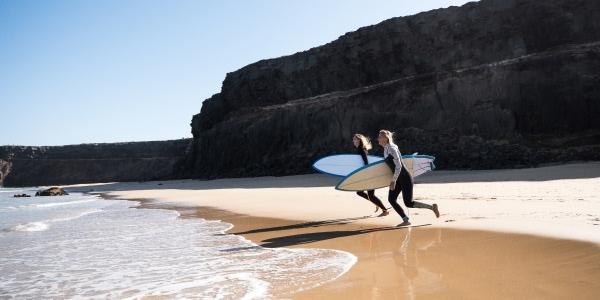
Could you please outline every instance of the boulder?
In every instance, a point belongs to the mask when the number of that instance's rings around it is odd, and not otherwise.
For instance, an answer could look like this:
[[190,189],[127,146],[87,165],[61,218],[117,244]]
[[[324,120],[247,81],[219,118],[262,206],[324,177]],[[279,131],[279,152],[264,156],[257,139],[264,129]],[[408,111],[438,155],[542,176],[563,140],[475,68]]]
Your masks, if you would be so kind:
[[59,196],[68,195],[68,194],[63,188],[57,187],[51,187],[51,188],[43,190],[36,192],[35,196]]

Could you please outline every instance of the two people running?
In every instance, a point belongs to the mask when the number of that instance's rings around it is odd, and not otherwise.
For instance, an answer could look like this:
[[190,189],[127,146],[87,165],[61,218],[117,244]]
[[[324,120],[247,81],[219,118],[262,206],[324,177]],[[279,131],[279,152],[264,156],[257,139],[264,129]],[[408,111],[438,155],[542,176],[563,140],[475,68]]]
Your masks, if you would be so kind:
[[[393,133],[387,130],[380,130],[378,136],[378,142],[384,149],[384,158],[385,162],[394,173],[389,186],[388,195],[388,200],[394,209],[404,221],[396,226],[405,226],[410,225],[409,219],[402,208],[397,202],[398,196],[402,193],[404,204],[409,208],[418,208],[429,209],[433,211],[435,215],[439,218],[439,210],[437,204],[430,205],[425,203],[419,202],[413,200],[413,178],[402,161],[401,154],[398,147],[393,140]],[[368,149],[363,145],[367,144],[370,145],[367,138],[357,133],[353,138],[353,142],[358,151],[364,152],[364,157],[361,153],[364,163],[368,163],[366,156]],[[358,195],[371,201],[380,208],[384,209],[383,205],[378,205],[376,201],[381,202],[374,194],[372,190],[366,192],[358,192]],[[384,210],[385,215],[387,215],[387,210]]]

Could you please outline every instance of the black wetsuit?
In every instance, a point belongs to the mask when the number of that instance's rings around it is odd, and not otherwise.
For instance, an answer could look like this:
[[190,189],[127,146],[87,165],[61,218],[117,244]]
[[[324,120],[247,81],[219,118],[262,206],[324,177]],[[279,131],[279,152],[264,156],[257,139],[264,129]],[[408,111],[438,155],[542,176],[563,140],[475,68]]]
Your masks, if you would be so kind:
[[[385,206],[383,204],[380,199],[375,196],[374,190],[369,190],[365,193],[364,191],[358,191],[357,194],[358,195],[370,201],[384,211],[386,210]],[[357,149],[357,153],[361,155],[362,158],[365,165],[368,164],[367,150],[363,149],[361,144]]]
[[[404,203],[407,207],[411,208],[414,207],[413,194],[413,179],[403,164],[401,171],[396,181],[394,190],[390,190],[388,194],[388,200],[394,209],[401,217],[401,218],[406,219],[407,217],[401,206],[397,203],[397,199],[400,193],[402,192]],[[391,169],[393,173],[395,169],[395,164],[392,155],[388,155],[385,159],[385,162]]]

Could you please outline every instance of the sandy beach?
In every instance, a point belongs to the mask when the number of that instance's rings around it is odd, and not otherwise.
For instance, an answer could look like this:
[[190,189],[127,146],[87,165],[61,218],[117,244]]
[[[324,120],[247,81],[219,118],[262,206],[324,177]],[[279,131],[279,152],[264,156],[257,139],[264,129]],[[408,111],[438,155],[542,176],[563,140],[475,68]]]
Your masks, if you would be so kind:
[[[143,206],[176,209],[182,212],[182,217],[198,217],[221,220],[236,225],[228,233],[241,235],[264,247],[325,248],[347,251],[357,256],[358,261],[348,272],[336,280],[292,296],[299,299],[331,298],[384,299],[401,299],[424,298],[435,299],[520,298],[556,299],[560,298],[597,299],[600,295],[600,196],[600,163],[590,162],[525,169],[482,171],[436,171],[416,179],[415,199],[429,203],[438,203],[442,214],[438,220],[429,210],[410,209],[412,226],[407,228],[393,227],[401,221],[395,211],[384,217],[377,217],[373,205],[353,193],[336,191],[333,187],[338,178],[317,174],[311,175],[214,180],[210,181],[189,180],[124,183],[109,183],[68,186],[69,190],[104,194],[108,197],[143,200]],[[377,190],[376,194],[387,204],[387,190]]]
[[0,93],[4,130],[0,138],[0,299],[236,299],[558,299],[600,299],[600,0],[565,0],[311,1],[235,1],[50,1],[0,1]]

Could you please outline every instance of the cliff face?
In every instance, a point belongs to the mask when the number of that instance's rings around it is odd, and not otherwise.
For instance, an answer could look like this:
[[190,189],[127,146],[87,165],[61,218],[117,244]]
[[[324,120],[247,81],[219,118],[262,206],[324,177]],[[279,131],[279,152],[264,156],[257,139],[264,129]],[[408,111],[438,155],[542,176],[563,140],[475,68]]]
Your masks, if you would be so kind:
[[310,163],[319,156],[349,150],[353,132],[362,132],[375,137],[378,130],[384,128],[395,131],[400,149],[406,153],[417,151],[437,156],[437,166],[444,168],[490,168],[532,165],[545,162],[586,159],[600,159],[600,43],[600,2],[593,0],[489,0],[389,20],[347,34],[328,44],[289,56],[257,62],[226,75],[222,91],[204,102],[201,112],[192,119],[193,144],[182,170],[183,174],[208,178],[226,176],[280,175],[310,172]]
[[89,144],[43,147],[19,146],[0,146],[0,180],[0,184],[7,186],[30,186],[119,181],[135,181],[158,180],[180,178],[175,171],[181,161],[190,142],[189,138],[179,140],[143,142],[97,144]]

